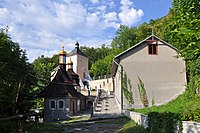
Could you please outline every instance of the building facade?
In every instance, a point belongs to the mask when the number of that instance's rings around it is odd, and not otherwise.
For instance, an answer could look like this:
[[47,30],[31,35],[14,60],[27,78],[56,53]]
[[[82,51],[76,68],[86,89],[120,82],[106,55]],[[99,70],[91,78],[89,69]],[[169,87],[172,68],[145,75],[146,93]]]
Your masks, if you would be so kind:
[[73,68],[74,72],[78,74],[81,80],[84,81],[85,79],[85,77],[88,73],[89,75],[88,68],[88,57],[81,51],[79,47],[79,43],[78,42],[75,44],[75,48],[67,55],[66,60],[68,63],[71,60],[73,63]]
[[72,115],[76,114],[78,111],[83,110],[86,108],[87,104],[86,100],[87,98],[76,90],[75,87],[80,85],[79,84],[79,78],[77,74],[72,70],[73,63],[72,61],[68,63],[68,69],[66,72],[66,51],[65,53],[64,48],[63,46],[63,50],[59,52],[59,65],[54,77],[53,78],[51,82],[45,87],[44,94],[44,122],[49,122],[57,120],[66,119],[67,119]]
[[[144,89],[146,92],[147,101],[147,106],[156,105],[161,105],[166,103],[174,99],[179,95],[185,91],[186,79],[186,72],[185,61],[181,58],[177,57],[178,53],[176,48],[154,35],[152,35],[147,38],[134,46],[116,56],[113,61],[113,66],[112,70],[114,81],[114,87],[116,100],[118,104],[121,109],[131,107],[140,108],[145,106],[142,103],[141,97],[141,93],[138,87],[142,82],[144,85]],[[129,103],[126,97],[122,92],[122,86],[125,82],[121,79],[126,76],[129,92],[131,92],[134,103],[132,104]]]

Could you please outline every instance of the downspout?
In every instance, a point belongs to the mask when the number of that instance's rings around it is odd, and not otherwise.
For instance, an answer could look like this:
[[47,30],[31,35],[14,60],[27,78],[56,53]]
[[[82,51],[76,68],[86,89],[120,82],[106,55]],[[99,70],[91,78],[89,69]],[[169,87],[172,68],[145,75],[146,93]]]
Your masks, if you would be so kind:
[[121,75],[120,74],[121,80],[121,88],[120,86],[121,94],[121,113],[123,113],[123,93],[122,89],[123,79],[122,81],[123,75],[123,69],[122,65],[118,63],[113,59],[113,62],[122,69],[120,70],[122,71],[119,71]]

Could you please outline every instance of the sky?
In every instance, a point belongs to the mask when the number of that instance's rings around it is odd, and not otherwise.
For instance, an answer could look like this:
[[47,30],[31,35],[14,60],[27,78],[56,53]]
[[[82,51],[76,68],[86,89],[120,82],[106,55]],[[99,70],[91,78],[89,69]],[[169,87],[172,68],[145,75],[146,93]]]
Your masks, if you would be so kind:
[[103,44],[109,45],[114,37],[117,30],[121,24],[131,27],[132,26],[137,26],[144,22],[148,23],[150,19],[155,19],[160,18],[166,15],[171,7],[172,0],[0,0],[0,28],[4,28],[7,26],[9,27],[8,32],[14,42],[18,42],[21,48],[26,50],[27,56],[29,62],[33,62],[37,58],[42,55],[46,57],[51,57],[56,54],[61,50],[61,46],[64,45],[66,51],[69,52],[75,47],[75,43],[78,41],[81,46],[95,47],[99,47]]

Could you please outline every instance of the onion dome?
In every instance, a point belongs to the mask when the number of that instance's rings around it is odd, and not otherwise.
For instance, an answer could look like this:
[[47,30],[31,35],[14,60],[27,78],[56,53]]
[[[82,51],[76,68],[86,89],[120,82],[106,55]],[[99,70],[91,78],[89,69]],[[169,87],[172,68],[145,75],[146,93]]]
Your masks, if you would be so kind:
[[66,51],[64,50],[64,46],[62,46],[62,49],[59,53],[59,65],[61,69],[66,70]]

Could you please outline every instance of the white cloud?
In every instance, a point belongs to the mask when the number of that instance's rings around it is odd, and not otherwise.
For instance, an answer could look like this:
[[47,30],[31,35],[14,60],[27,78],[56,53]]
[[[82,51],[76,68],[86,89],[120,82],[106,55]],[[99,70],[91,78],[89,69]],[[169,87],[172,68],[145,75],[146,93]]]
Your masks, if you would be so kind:
[[97,13],[90,13],[92,14],[89,13],[86,19],[86,24],[89,28],[93,28],[95,27],[98,28],[96,27],[99,21],[99,17],[98,19]]
[[117,20],[117,13],[115,12],[112,12],[105,14],[105,19],[108,21],[113,21]]
[[141,9],[137,10],[133,8],[132,9],[133,4],[134,3],[129,0],[121,0],[120,4],[123,6],[120,7],[121,11],[118,15],[119,18],[122,24],[126,25],[131,26],[141,20],[141,18],[144,14],[144,13]]
[[[120,24],[131,25],[138,21],[143,15],[143,11],[132,8],[133,3],[128,0],[121,0],[121,7],[117,7],[113,0],[108,0],[106,1],[92,0],[88,2],[80,0],[62,0],[58,1],[56,0],[46,1],[36,0],[32,1],[28,0],[4,0],[0,4],[0,28],[4,27],[8,25],[10,27],[9,32],[13,40],[19,43],[22,48],[26,49],[28,57],[31,61],[41,55],[50,56],[54,54],[53,52],[60,50],[61,42],[64,42],[66,50],[68,51],[72,50],[76,41],[80,41],[80,45],[82,43],[88,46],[98,46],[98,44],[105,42],[115,35],[110,32],[104,32],[111,29],[112,33],[118,28]],[[114,10],[115,8],[121,8],[121,13]]]
[[95,4],[99,2],[99,0],[89,0],[94,4]]
[[28,58],[30,59],[29,62],[33,62],[34,60],[35,59],[42,55],[44,55],[46,57],[51,57],[51,56],[56,54],[60,51],[56,50],[48,50],[34,49],[30,49],[27,55]]

